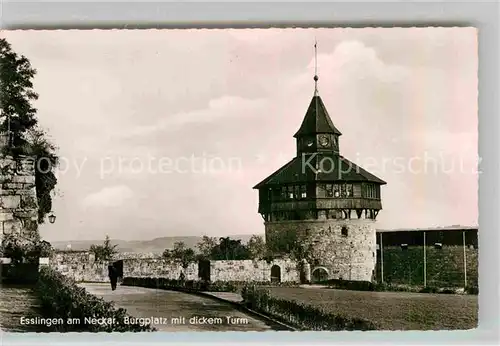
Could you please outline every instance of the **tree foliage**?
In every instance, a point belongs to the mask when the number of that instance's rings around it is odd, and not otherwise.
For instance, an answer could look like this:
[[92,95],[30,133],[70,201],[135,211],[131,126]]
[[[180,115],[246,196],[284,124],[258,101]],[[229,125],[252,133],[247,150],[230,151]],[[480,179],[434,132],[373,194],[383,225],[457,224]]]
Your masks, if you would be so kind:
[[179,242],[175,243],[173,249],[167,249],[163,252],[162,257],[167,260],[181,263],[186,268],[189,263],[198,260],[237,260],[260,259],[266,258],[268,251],[264,239],[260,236],[255,235],[250,238],[248,244],[243,244],[241,240],[233,239],[229,237],[214,238],[205,235],[202,239],[195,247],[199,250],[197,255],[193,249],[187,247],[183,242]]
[[89,249],[91,253],[93,253],[95,257],[95,261],[100,263],[108,261],[110,261],[116,253],[118,253],[117,249],[117,245],[112,245],[109,236],[107,235],[102,245],[91,245],[90,249]]
[[32,67],[30,61],[24,56],[13,51],[11,45],[4,39],[0,39],[0,133],[7,134],[6,141],[8,145],[3,148],[3,153],[17,157],[21,155],[29,155],[35,158],[35,167],[36,189],[39,209],[38,222],[43,223],[46,215],[51,211],[52,205],[51,191],[53,191],[57,183],[54,171],[58,163],[55,146],[48,140],[45,131],[37,126],[38,122],[36,116],[37,110],[31,104],[38,99],[38,95],[33,88],[33,79],[37,71]]
[[187,248],[184,242],[176,242],[172,250],[167,249],[163,252],[162,257],[167,260],[174,262],[177,262],[181,264],[183,268],[187,268],[190,263],[196,260],[196,255],[193,249]]
[[218,244],[217,238],[204,235],[201,240],[197,245],[197,247],[199,251],[200,257],[203,259],[210,259],[212,252],[213,248]]
[[249,240],[247,246],[251,259],[263,259],[267,254],[267,250],[265,242],[262,236],[256,235],[252,235],[252,236]]
[[212,249],[211,256],[211,260],[243,260],[250,259],[250,253],[248,249],[245,245],[241,243],[241,240],[235,240],[228,237],[221,237],[218,244]]
[[11,233],[3,237],[0,248],[0,252],[3,257],[10,258],[13,264],[22,263],[38,263],[40,257],[51,257],[54,251],[52,246],[49,242],[41,240],[38,234],[32,239],[29,242],[15,234]]

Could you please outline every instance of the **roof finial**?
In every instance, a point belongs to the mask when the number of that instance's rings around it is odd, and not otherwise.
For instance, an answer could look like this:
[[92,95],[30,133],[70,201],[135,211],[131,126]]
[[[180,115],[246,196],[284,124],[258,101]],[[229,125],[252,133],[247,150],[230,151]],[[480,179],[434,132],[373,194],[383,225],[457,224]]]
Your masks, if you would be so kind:
[[314,96],[316,96],[318,95],[318,91],[317,84],[319,78],[317,74],[317,42],[315,37],[315,43],[314,47],[315,55],[315,73],[314,77],[315,85]]

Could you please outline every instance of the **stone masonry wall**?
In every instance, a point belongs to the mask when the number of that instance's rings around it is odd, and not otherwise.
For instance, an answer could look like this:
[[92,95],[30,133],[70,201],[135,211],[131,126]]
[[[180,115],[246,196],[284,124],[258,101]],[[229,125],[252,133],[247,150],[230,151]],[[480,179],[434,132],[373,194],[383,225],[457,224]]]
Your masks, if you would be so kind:
[[21,240],[28,241],[37,235],[37,225],[38,209],[35,182],[35,171],[34,160],[28,157],[21,157],[17,161],[10,157],[0,157],[0,226],[2,231],[0,236],[3,237],[8,234],[16,234]]
[[[263,260],[256,261],[248,260],[240,261],[210,261],[210,281],[271,281],[271,269],[274,265],[279,267],[280,281],[299,281],[299,273],[295,262],[288,260],[276,260],[269,263]],[[179,279],[181,272],[184,272],[186,280],[199,280],[197,262],[191,263],[185,268],[178,264],[165,261],[158,257],[148,258],[135,254],[118,253],[115,259],[123,259],[124,277],[159,277],[171,279]],[[107,264],[94,262],[94,255],[86,251],[61,251],[54,254],[50,261],[50,266],[55,269],[79,282],[109,282]]]
[[[210,281],[271,281],[271,268],[275,265],[279,266],[280,282],[300,282],[300,268],[295,261],[285,259],[277,259],[271,262],[246,260],[240,261],[210,261]],[[443,287],[463,286],[464,276],[463,267],[463,248],[458,246],[445,246],[441,249],[427,248],[427,285]],[[384,281],[397,284],[422,285],[423,281],[423,247],[410,247],[404,251],[399,247],[384,247]],[[50,266],[73,278],[77,281],[98,282],[108,282],[107,263],[99,264],[94,262],[93,255],[88,252],[57,252],[49,261]],[[178,279],[182,270],[180,265],[166,262],[157,257],[143,257],[148,254],[134,254],[120,253],[115,258],[124,260],[124,275],[138,277],[162,277],[172,279]],[[478,250],[473,248],[466,248],[467,266],[467,280],[469,285],[477,287],[478,279]],[[309,241],[315,244],[312,254],[316,258],[320,257],[324,258],[335,252],[330,248],[335,246],[335,241],[326,240],[324,232],[317,232],[316,239],[321,238],[321,242],[314,243],[315,238],[310,236]],[[364,279],[363,275],[369,275],[363,264],[356,266],[357,261],[353,260],[351,268],[344,266],[342,274],[347,276],[341,277],[347,280],[349,272],[354,273],[353,277]],[[327,258],[322,262],[310,263],[310,270],[317,273],[323,267],[332,278],[336,268],[334,263],[329,263]],[[198,280],[198,263],[192,263],[184,271],[187,280]],[[380,280],[380,251],[378,251],[378,260],[375,280]]]
[[274,265],[279,267],[280,279],[281,282],[299,282],[299,270],[296,262],[282,259],[284,260],[275,260],[269,263],[264,260],[255,261],[249,260],[221,261],[211,261],[210,275],[211,281],[271,281],[271,269]]
[[[333,279],[372,281],[375,273],[376,257],[376,232],[373,221],[361,219],[349,220],[333,220],[324,220],[269,222],[265,223],[266,235],[266,241],[272,249],[284,250],[299,246],[310,264],[313,281],[320,271],[326,272],[326,278]],[[347,235],[342,234],[342,227],[347,227]]]
[[[61,251],[55,253],[50,260],[50,266],[55,269],[79,282],[109,282],[108,273],[108,263],[99,263],[95,261],[93,254],[87,251]],[[198,263],[192,263],[185,269],[179,265],[165,261],[158,257],[150,258],[145,258],[140,254],[134,254],[120,253],[115,256],[115,260],[122,259],[124,266],[124,276],[132,277],[161,277],[171,279],[178,279],[181,273],[184,272],[186,280],[198,280]]]

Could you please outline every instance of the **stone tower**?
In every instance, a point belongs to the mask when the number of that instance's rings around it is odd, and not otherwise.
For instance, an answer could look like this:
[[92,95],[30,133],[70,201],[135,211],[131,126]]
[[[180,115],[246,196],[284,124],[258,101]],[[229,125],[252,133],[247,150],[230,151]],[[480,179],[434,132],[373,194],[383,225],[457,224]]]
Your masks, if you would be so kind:
[[254,187],[259,190],[259,212],[264,220],[267,247],[276,255],[293,255],[299,259],[305,259],[310,264],[313,281],[333,279],[372,281],[376,263],[376,231],[374,225],[377,215],[382,208],[380,191],[385,182],[340,155],[339,138],[342,134],[334,125],[317,90],[318,77],[314,75],[315,91],[300,128],[295,134],[297,153],[293,159]]

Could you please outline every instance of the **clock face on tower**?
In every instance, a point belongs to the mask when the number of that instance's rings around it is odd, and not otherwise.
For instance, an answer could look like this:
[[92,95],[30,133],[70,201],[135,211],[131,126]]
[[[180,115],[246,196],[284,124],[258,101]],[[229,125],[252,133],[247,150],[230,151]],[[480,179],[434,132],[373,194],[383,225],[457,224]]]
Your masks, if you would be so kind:
[[322,147],[326,147],[329,146],[330,142],[330,138],[326,135],[321,135],[319,138],[319,143]]

